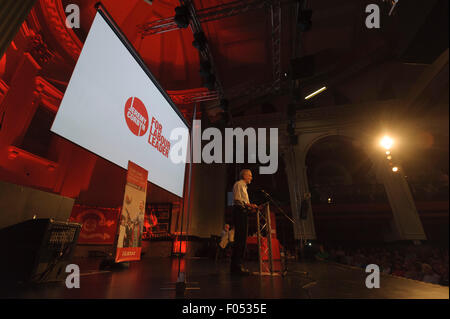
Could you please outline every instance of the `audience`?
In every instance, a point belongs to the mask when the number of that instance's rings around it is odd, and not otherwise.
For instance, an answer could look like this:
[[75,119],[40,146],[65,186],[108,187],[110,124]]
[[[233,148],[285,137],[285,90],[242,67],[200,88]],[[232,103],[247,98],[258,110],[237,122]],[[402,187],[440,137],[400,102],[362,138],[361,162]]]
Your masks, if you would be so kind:
[[415,246],[392,245],[351,248],[344,248],[341,246],[329,247],[328,252],[322,244],[319,251],[316,255],[316,259],[332,261],[357,267],[364,268],[369,264],[375,264],[379,266],[382,273],[437,284],[448,286],[449,260],[448,248],[442,249],[423,244]]

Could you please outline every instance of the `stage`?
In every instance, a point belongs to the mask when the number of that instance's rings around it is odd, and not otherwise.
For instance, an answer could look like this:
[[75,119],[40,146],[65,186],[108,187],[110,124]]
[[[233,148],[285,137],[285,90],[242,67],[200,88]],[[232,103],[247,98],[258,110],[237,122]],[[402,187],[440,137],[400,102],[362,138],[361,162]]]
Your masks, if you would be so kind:
[[[380,289],[368,289],[365,285],[366,274],[363,270],[336,264],[317,262],[289,262],[287,275],[283,277],[258,276],[236,277],[229,274],[229,264],[225,261],[216,261],[209,259],[188,259],[180,265],[187,268],[187,286],[185,299],[352,299],[448,299],[450,288],[387,275],[380,275]],[[134,298],[142,299],[151,298],[175,298],[174,282],[176,281],[178,268],[178,258],[150,258],[146,257],[140,262],[132,263],[129,269],[111,272],[98,270],[99,258],[83,258],[72,261],[81,267],[80,288],[67,289],[64,283],[49,283],[17,289],[2,289],[0,297],[5,298],[73,299]],[[256,271],[257,263],[249,263],[250,269]]]

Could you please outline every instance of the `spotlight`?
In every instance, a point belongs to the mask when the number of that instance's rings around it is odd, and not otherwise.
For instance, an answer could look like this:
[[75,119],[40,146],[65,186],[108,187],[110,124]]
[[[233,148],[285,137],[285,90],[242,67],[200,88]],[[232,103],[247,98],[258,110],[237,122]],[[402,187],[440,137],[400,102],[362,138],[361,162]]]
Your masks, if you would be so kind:
[[392,153],[390,151],[386,151],[386,155],[390,155]]
[[388,160],[391,160],[392,158],[391,154],[390,156],[389,154],[387,157]]
[[388,136],[384,136],[380,141],[380,145],[387,150],[388,150],[392,147],[394,143],[393,139]]
[[398,172],[399,168],[398,170],[398,166],[397,168],[396,166],[392,168],[393,173],[394,172]]
[[189,25],[189,9],[185,6],[179,6],[175,8],[175,15],[174,20],[178,27],[181,28],[187,28]]
[[207,40],[205,34],[202,32],[196,32],[198,33],[194,33],[194,40],[192,43],[193,46],[200,51],[205,49]]

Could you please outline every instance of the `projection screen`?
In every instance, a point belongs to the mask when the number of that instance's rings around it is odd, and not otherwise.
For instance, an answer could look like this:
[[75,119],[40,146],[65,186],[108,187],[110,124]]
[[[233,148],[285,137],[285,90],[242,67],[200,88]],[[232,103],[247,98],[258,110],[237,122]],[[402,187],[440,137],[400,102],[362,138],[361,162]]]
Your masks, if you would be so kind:
[[174,164],[170,159],[169,152],[172,145],[180,142],[170,140],[170,132],[176,128],[188,129],[188,125],[166,93],[160,86],[137,54],[106,13],[99,9],[96,15],[54,121],[51,131],[96,154],[126,169],[130,160],[149,171],[147,180],[182,198],[185,172],[185,163]]

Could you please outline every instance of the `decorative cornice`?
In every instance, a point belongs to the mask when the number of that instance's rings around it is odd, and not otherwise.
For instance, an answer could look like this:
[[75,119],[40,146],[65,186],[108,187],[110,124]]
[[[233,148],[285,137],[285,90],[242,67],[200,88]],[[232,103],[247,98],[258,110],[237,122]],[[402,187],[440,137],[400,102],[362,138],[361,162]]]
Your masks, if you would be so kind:
[[44,16],[47,25],[52,34],[57,41],[71,57],[75,60],[77,60],[80,54],[83,45],[77,36],[72,29],[66,27],[66,17],[64,9],[61,0],[40,0],[40,5],[41,11]]
[[0,106],[2,102],[4,97],[5,97],[9,89],[9,87],[1,78],[0,81]]
[[38,34],[34,34],[36,35],[32,35],[27,39],[29,39],[27,51],[29,52],[38,63],[38,64],[42,66],[44,64],[48,63],[54,56],[54,54],[49,50],[47,45],[45,43],[42,38],[42,35]]
[[48,82],[43,78],[38,76],[36,79],[36,89],[37,97],[40,103],[52,111],[56,113],[63,97],[63,93],[56,88]]

